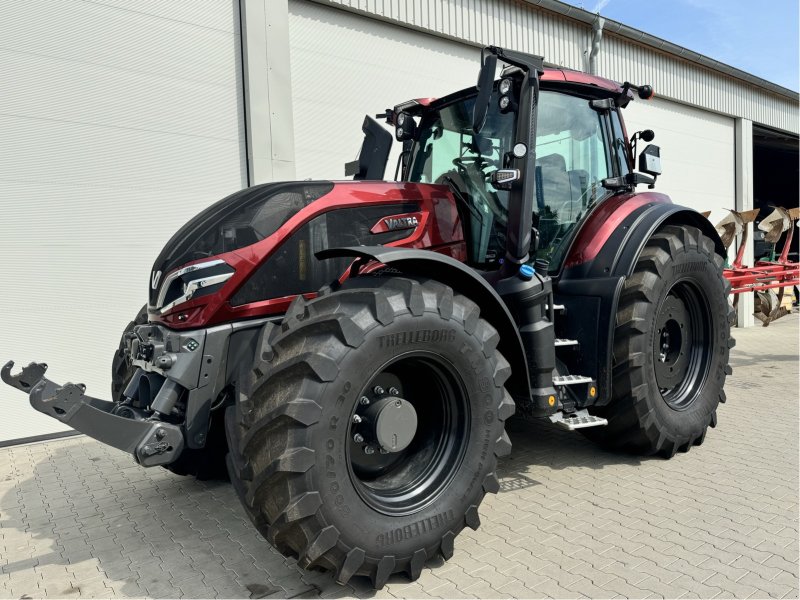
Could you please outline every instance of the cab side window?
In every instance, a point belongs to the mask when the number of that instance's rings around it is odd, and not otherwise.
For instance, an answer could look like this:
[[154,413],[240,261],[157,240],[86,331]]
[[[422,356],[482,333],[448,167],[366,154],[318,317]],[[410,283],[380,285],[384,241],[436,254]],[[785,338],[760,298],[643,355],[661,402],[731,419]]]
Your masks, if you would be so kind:
[[592,108],[587,99],[549,91],[542,91],[539,98],[536,145],[536,182],[537,196],[534,206],[534,222],[539,230],[540,245],[537,257],[550,259],[561,242],[594,202],[605,192],[600,183],[612,173],[607,152],[604,117]]

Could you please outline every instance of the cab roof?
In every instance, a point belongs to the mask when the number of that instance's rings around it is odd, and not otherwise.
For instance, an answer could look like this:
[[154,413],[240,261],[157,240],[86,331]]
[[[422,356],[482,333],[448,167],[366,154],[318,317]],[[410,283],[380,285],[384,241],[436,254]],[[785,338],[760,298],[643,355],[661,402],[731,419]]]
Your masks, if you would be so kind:
[[[563,83],[576,86],[587,86],[594,89],[601,96],[609,96],[621,93],[623,88],[619,83],[605,78],[579,71],[550,65],[546,65],[543,73],[540,77],[540,81],[546,85],[550,83],[556,84]],[[414,106],[419,110],[435,104],[446,104],[458,98],[471,95],[477,91],[475,86],[457,91],[440,98],[418,98],[396,105],[395,110],[400,109],[415,114]]]
[[543,74],[540,78],[541,82],[560,81],[582,85],[586,85],[595,86],[615,94],[622,92],[622,86],[618,83],[611,80],[594,75],[579,71],[570,69],[546,66]]

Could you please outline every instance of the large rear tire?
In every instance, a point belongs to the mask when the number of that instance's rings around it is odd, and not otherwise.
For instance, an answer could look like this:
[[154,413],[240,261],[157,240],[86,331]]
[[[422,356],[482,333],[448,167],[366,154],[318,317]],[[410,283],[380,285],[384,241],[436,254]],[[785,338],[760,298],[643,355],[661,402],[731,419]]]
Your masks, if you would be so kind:
[[643,250],[632,275],[626,281],[619,303],[613,349],[613,391],[610,404],[592,411],[608,419],[608,427],[583,430],[588,437],[608,447],[646,455],[657,454],[668,458],[703,442],[708,426],[716,427],[718,404],[725,401],[724,383],[730,372],[729,353],[735,342],[730,336],[728,295],[731,287],[722,274],[723,258],[715,253],[714,243],[697,228],[686,226],[666,226],[650,239]]
[[284,555],[297,557],[300,566],[331,571],[342,585],[354,575],[369,576],[375,588],[381,588],[393,573],[403,572],[415,581],[427,559],[439,554],[447,560],[453,553],[455,536],[466,526],[479,527],[478,507],[486,493],[500,489],[495,473],[497,457],[511,452],[503,421],[514,413],[514,404],[503,386],[511,371],[506,361],[496,350],[499,334],[480,317],[477,305],[438,282],[384,277],[364,277],[349,281],[338,292],[324,291],[314,300],[297,299],[290,307],[281,326],[264,328],[252,373],[235,407],[228,408],[229,472],[243,505],[260,532]]
[[[163,467],[177,475],[193,476],[200,480],[226,480],[228,476],[225,461],[227,450],[227,443],[224,431],[224,411],[220,409],[212,413],[210,417],[208,434],[205,446],[200,449],[185,448],[175,461]],[[124,391],[136,371],[128,352],[125,336],[137,326],[148,323],[147,306],[145,305],[123,331],[118,349],[115,353],[112,362],[112,382],[111,386],[112,400],[119,403],[122,399]]]

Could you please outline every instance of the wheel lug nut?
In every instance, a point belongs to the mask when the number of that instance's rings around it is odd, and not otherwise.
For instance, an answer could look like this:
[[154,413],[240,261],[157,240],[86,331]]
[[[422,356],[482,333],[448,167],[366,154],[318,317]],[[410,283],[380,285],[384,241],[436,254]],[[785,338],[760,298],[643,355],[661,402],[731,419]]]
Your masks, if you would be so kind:
[[370,401],[368,397],[364,396],[362,396],[359,401],[361,405],[369,405],[370,403]]
[[397,407],[401,407],[402,403],[401,400],[396,400],[395,402],[395,406]]
[[374,394],[379,395],[383,395],[384,393],[384,389],[380,386],[375,386],[373,389]]
[[365,446],[364,449],[365,454],[370,455],[374,454],[375,450],[374,447],[370,446]]
[[362,422],[362,418],[358,415],[357,414],[352,416],[352,423],[354,424],[358,424]]
[[353,436],[354,441],[357,443],[362,443],[364,442],[364,438],[361,434],[357,433]]
[[395,387],[390,387],[389,390],[389,394],[394,396],[398,396],[399,394],[399,390]]

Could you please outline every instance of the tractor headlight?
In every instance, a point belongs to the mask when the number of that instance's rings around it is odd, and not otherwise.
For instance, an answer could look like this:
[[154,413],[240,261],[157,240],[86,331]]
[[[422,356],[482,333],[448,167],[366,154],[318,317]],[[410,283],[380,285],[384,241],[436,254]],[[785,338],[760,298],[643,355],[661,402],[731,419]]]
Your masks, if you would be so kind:
[[162,314],[196,297],[212,294],[219,290],[234,275],[234,269],[221,259],[217,259],[187,266],[172,272],[165,278],[158,295],[158,299],[155,308]]
[[501,95],[507,95],[511,91],[512,85],[512,80],[508,78],[504,78],[499,82],[498,89]]
[[398,141],[404,141],[413,139],[416,132],[416,125],[414,119],[408,114],[404,112],[400,112],[396,117],[395,123],[396,127],[395,136]]
[[510,98],[505,95],[500,97],[499,102],[499,107],[502,111],[507,110],[510,105]]

